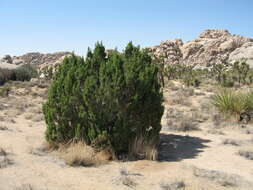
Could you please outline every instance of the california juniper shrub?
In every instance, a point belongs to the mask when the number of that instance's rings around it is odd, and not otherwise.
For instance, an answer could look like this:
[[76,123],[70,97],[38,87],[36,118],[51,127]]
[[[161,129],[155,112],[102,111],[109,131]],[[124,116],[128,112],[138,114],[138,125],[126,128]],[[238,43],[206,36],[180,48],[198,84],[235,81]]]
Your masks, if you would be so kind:
[[150,141],[157,143],[161,126],[160,122],[163,112],[163,107],[162,105],[163,97],[158,80],[158,70],[157,66],[153,64],[150,56],[143,50],[129,42],[124,52],[120,53],[115,50],[106,55],[104,46],[98,42],[95,47],[94,51],[88,50],[86,59],[74,55],[66,57],[56,73],[48,94],[48,100],[43,106],[43,111],[47,125],[46,136],[47,141],[62,143],[70,141],[77,141],[81,140],[88,144],[103,146],[107,145],[112,147],[117,155],[124,153],[129,155],[129,148],[133,142],[138,137],[145,138],[146,143]]

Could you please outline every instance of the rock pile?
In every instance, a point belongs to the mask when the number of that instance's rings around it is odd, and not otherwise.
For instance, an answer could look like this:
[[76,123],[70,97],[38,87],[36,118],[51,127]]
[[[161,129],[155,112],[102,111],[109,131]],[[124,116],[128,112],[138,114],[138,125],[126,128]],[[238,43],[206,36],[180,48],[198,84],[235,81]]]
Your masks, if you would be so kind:
[[207,67],[214,64],[221,63],[229,62],[237,60],[246,59],[253,68],[253,39],[245,37],[238,35],[234,35],[230,34],[227,30],[210,30],[210,29],[202,32],[197,39],[184,43],[179,39],[171,41],[164,41],[158,46],[148,48],[150,52],[154,53],[157,56],[163,56],[164,58],[165,64],[181,64],[194,65],[200,67]]
[[[253,39],[245,37],[238,35],[234,35],[230,34],[227,30],[210,29],[202,32],[197,39],[185,43],[180,39],[170,40],[161,42],[160,45],[155,46],[147,48],[149,52],[161,57],[164,59],[165,64],[183,64],[192,65],[201,68],[205,68],[214,64],[230,62],[245,59],[249,65],[253,68]],[[71,54],[70,52],[58,52],[50,54],[32,53],[28,53],[24,55],[20,56],[14,56],[12,57],[8,55],[4,56],[0,61],[0,65],[2,63],[16,65],[31,64],[38,65],[40,70],[44,68],[50,67],[54,68],[61,63],[64,57]],[[109,53],[112,50],[108,50]]]
[[26,64],[37,65],[40,69],[48,66],[52,66],[53,67],[60,63],[63,59],[66,56],[72,54],[69,52],[58,52],[56,53],[51,53],[53,54],[47,53],[49,54],[33,53],[28,53],[21,56],[14,56],[12,57],[9,55],[4,56],[0,61],[0,64],[4,64],[3,63],[7,64],[22,65]]

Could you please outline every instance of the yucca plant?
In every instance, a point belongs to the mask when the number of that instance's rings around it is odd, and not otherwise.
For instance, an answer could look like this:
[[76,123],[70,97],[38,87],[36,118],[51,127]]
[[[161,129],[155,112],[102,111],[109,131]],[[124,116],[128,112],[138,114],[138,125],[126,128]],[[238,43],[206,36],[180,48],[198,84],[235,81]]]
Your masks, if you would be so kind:
[[238,116],[239,115],[246,110],[247,104],[247,96],[243,93],[236,93],[229,89],[223,89],[215,95],[213,96],[212,100],[212,104],[222,113],[228,115],[234,115]]
[[253,90],[249,91],[245,96],[245,102],[246,100],[245,105],[245,110],[248,111],[253,111]]

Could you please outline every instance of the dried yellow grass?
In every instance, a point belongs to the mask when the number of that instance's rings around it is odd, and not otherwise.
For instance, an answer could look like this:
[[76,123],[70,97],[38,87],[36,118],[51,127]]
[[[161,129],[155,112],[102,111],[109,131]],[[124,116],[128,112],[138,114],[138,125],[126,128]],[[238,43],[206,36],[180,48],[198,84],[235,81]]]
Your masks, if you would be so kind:
[[65,160],[66,164],[70,165],[71,166],[83,166],[87,167],[92,166],[96,166],[106,162],[106,160],[103,160],[103,157],[97,155],[96,151],[91,147],[82,142],[78,142],[76,143],[72,143],[68,145],[64,146],[61,146],[58,151],[60,155],[61,158]]

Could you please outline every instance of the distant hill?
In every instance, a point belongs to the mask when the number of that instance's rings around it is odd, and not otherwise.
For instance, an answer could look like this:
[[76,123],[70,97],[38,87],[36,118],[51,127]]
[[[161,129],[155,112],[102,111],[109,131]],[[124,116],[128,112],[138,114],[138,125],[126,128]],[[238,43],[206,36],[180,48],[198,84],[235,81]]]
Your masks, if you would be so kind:
[[206,67],[215,64],[219,63],[232,62],[238,60],[245,59],[252,68],[253,66],[253,38],[244,37],[239,35],[234,35],[230,34],[228,30],[213,29],[209,29],[204,31],[194,40],[185,43],[180,39],[170,40],[161,42],[161,44],[147,49],[151,52],[158,56],[163,56],[166,64],[180,64],[195,65],[199,67]]
[[[170,40],[166,41],[162,41],[158,46],[148,47],[148,50],[158,56],[162,56],[164,58],[165,64],[180,64],[195,65],[196,67],[203,68],[219,63],[232,62],[238,60],[245,59],[249,65],[253,68],[253,38],[244,37],[239,35],[232,35],[228,30],[218,29],[209,29],[204,31],[194,40],[185,43],[180,39]],[[4,56],[0,61],[0,67],[8,64],[18,65],[29,64],[33,64],[38,65],[40,69],[47,68],[45,67],[51,66],[55,68],[55,66],[60,64],[65,56],[70,55],[70,52],[59,52],[46,54],[42,54],[37,52],[38,53],[28,53],[21,56]]]

